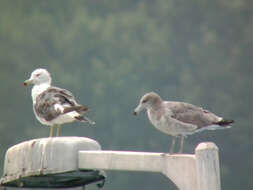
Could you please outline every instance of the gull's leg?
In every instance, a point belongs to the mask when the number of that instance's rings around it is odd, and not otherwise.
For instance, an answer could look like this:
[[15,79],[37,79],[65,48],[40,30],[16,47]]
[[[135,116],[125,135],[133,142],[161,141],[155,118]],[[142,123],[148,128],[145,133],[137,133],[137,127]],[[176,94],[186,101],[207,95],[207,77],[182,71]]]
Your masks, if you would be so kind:
[[60,135],[60,131],[62,126],[60,125],[58,125],[57,130],[57,135],[55,136],[59,136]]
[[172,143],[170,149],[170,154],[173,154],[176,141],[176,138],[178,137],[174,136],[173,135]]
[[54,125],[51,125],[50,128],[50,133],[49,137],[53,137]]
[[183,151],[183,146],[184,140],[184,136],[182,134],[180,144],[180,148],[178,153],[182,153]]

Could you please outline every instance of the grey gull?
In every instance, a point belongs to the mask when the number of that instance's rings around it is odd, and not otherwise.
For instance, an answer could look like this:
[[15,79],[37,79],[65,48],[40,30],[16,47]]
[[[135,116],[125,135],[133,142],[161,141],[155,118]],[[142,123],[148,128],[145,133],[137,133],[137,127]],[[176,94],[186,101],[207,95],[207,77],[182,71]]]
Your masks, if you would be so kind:
[[148,117],[150,121],[154,126],[156,128],[166,134],[173,136],[172,143],[170,149],[171,155],[174,151],[174,148],[176,140],[176,137],[181,137],[179,153],[182,153],[183,149],[184,137],[195,133],[204,130],[210,130],[230,128],[230,124],[234,123],[234,120],[226,120],[220,117],[209,111],[191,104],[182,102],[167,101],[163,101],[161,97],[155,92],[151,92],[144,95],[140,100],[139,104],[134,111],[134,115],[136,115],[144,109],[146,109]]
[[75,99],[71,92],[68,91],[68,90],[52,86],[51,85],[52,81],[50,73],[45,69],[40,68],[33,71],[29,79],[24,82],[24,86],[31,84],[33,84],[32,92],[33,108],[36,118],[44,125],[50,126],[50,137],[54,136],[53,135],[53,131],[55,126],[57,126],[57,137],[60,133],[61,125],[65,123],[69,123],[75,121],[87,122],[92,125],[96,123],[95,122],[82,115],[89,111],[88,107],[78,104]]

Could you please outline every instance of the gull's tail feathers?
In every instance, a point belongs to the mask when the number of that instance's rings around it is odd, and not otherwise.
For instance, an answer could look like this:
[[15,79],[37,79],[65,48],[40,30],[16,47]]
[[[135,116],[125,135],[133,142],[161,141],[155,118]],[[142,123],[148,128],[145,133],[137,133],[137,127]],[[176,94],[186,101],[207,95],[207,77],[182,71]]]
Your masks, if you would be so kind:
[[215,122],[212,124],[208,126],[202,127],[197,129],[196,132],[200,132],[206,130],[215,130],[226,129],[231,128],[231,125],[229,125],[235,122],[234,120],[226,120],[222,118],[220,121],[216,122]]

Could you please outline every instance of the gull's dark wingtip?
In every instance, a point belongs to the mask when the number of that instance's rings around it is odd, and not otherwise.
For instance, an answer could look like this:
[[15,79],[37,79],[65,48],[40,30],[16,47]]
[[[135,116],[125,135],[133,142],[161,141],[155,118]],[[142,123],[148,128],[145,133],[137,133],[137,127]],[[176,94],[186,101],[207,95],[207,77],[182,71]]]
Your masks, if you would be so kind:
[[215,124],[225,127],[230,125],[231,124],[235,122],[236,121],[232,120],[223,119],[220,121],[213,124]]
[[76,116],[75,119],[81,122],[89,123],[91,125],[95,125],[96,123],[96,122],[91,120],[84,116],[80,115],[81,116]]

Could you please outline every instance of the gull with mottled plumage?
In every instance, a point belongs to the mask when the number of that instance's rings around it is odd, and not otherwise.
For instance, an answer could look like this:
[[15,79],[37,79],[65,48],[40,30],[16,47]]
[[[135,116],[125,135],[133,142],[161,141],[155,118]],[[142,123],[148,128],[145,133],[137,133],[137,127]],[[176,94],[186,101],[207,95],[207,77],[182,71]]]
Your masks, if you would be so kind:
[[181,137],[179,153],[182,153],[183,149],[184,137],[204,130],[212,130],[230,128],[230,124],[235,122],[232,120],[226,120],[220,117],[209,111],[191,104],[182,102],[167,101],[163,101],[161,97],[155,92],[151,92],[144,95],[140,100],[139,104],[134,111],[134,115],[137,115],[141,110],[146,109],[148,117],[153,126],[162,132],[167,134],[173,136],[170,153],[174,153],[174,148],[176,141],[176,137]]
[[24,82],[24,86],[31,84],[33,84],[32,92],[33,108],[36,118],[44,125],[50,126],[50,137],[54,136],[53,135],[53,131],[55,126],[57,127],[57,137],[60,133],[61,125],[65,123],[69,123],[75,121],[87,122],[92,125],[96,123],[95,122],[82,115],[89,111],[88,107],[78,104],[75,99],[71,92],[65,89],[55,87],[51,85],[52,81],[50,73],[45,69],[40,68],[33,71],[29,79]]

